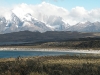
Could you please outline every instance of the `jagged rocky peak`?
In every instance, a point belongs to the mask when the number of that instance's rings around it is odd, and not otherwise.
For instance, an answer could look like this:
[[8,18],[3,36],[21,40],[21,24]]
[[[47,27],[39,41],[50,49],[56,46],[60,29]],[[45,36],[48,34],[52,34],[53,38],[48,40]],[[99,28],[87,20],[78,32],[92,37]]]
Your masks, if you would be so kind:
[[[83,19],[86,19],[86,17],[82,16],[82,19],[80,15],[82,15],[79,11],[78,13],[80,14],[75,13],[73,13],[77,11],[74,9],[84,9],[80,7],[77,7],[73,9],[72,9],[70,13],[67,9],[66,9],[62,7],[59,7],[49,3],[43,2],[41,4],[33,5],[28,5],[24,3],[17,5],[10,10],[6,13],[2,15],[2,17],[0,17],[0,34],[1,32],[4,33],[8,33],[12,32],[28,30],[31,31],[37,31],[41,32],[52,31],[72,31],[87,32],[91,32],[92,30],[97,32],[98,31],[99,33],[100,27],[100,22],[93,22],[89,20],[88,19],[86,23]],[[1,13],[0,15],[1,16]],[[89,18],[89,15],[88,16]]]

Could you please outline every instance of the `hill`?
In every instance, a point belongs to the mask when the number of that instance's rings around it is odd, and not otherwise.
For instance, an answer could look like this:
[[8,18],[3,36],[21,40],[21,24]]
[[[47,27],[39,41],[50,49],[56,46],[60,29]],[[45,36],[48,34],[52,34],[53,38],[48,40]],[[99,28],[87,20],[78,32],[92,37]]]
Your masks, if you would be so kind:
[[72,31],[74,32],[68,31],[48,31],[43,33],[37,32],[23,31],[19,31],[21,32],[16,32],[4,34],[0,34],[0,45],[22,45],[20,44],[26,45],[30,45],[39,43],[52,42],[63,42],[70,41],[74,41],[78,40],[76,41],[81,40],[93,40],[98,39],[98,41],[100,36],[97,35],[97,33],[84,33],[76,32]]

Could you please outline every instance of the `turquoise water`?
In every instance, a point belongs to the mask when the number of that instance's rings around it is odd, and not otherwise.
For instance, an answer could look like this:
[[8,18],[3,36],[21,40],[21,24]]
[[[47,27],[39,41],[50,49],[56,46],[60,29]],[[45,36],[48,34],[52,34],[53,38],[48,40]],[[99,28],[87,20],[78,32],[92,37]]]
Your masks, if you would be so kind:
[[4,58],[15,57],[21,56],[21,57],[34,56],[50,56],[63,55],[75,55],[80,53],[70,52],[64,52],[50,51],[0,51],[0,58]]

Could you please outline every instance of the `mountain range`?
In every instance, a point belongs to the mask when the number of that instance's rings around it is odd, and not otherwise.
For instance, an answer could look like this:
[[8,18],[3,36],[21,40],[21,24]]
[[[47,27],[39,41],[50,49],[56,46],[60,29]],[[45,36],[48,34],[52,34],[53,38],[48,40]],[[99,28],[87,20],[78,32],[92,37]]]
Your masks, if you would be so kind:
[[[34,6],[34,9],[30,7],[32,5],[28,6],[27,4],[22,4],[11,9],[9,14],[8,12],[5,17],[5,15],[0,16],[0,34],[15,32],[24,31],[26,30],[34,32],[40,31],[38,32],[54,31],[71,31],[86,32],[100,32],[100,23],[99,21],[93,22],[88,21],[84,22],[80,22],[76,24],[72,25],[71,26],[68,22],[67,24],[67,20],[65,20],[65,18],[68,13],[69,12],[65,9],[61,7],[58,7],[54,5],[47,3],[43,2],[43,3],[37,6]],[[52,13],[49,12],[51,11],[45,11],[49,9],[50,9],[52,9],[50,10],[54,12]],[[44,7],[46,7],[49,6],[49,8],[48,9]]]

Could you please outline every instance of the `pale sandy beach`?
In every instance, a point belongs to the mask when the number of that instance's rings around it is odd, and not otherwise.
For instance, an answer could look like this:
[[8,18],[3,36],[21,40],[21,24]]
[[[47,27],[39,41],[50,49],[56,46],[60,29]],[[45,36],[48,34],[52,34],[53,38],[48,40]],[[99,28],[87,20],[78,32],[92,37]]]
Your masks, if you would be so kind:
[[100,50],[91,50],[93,49],[88,50],[76,49],[65,49],[51,48],[16,48],[10,47],[12,48],[8,47],[3,48],[5,47],[1,48],[0,47],[0,51],[48,51],[61,52],[69,52],[82,53],[87,53],[100,54]]

